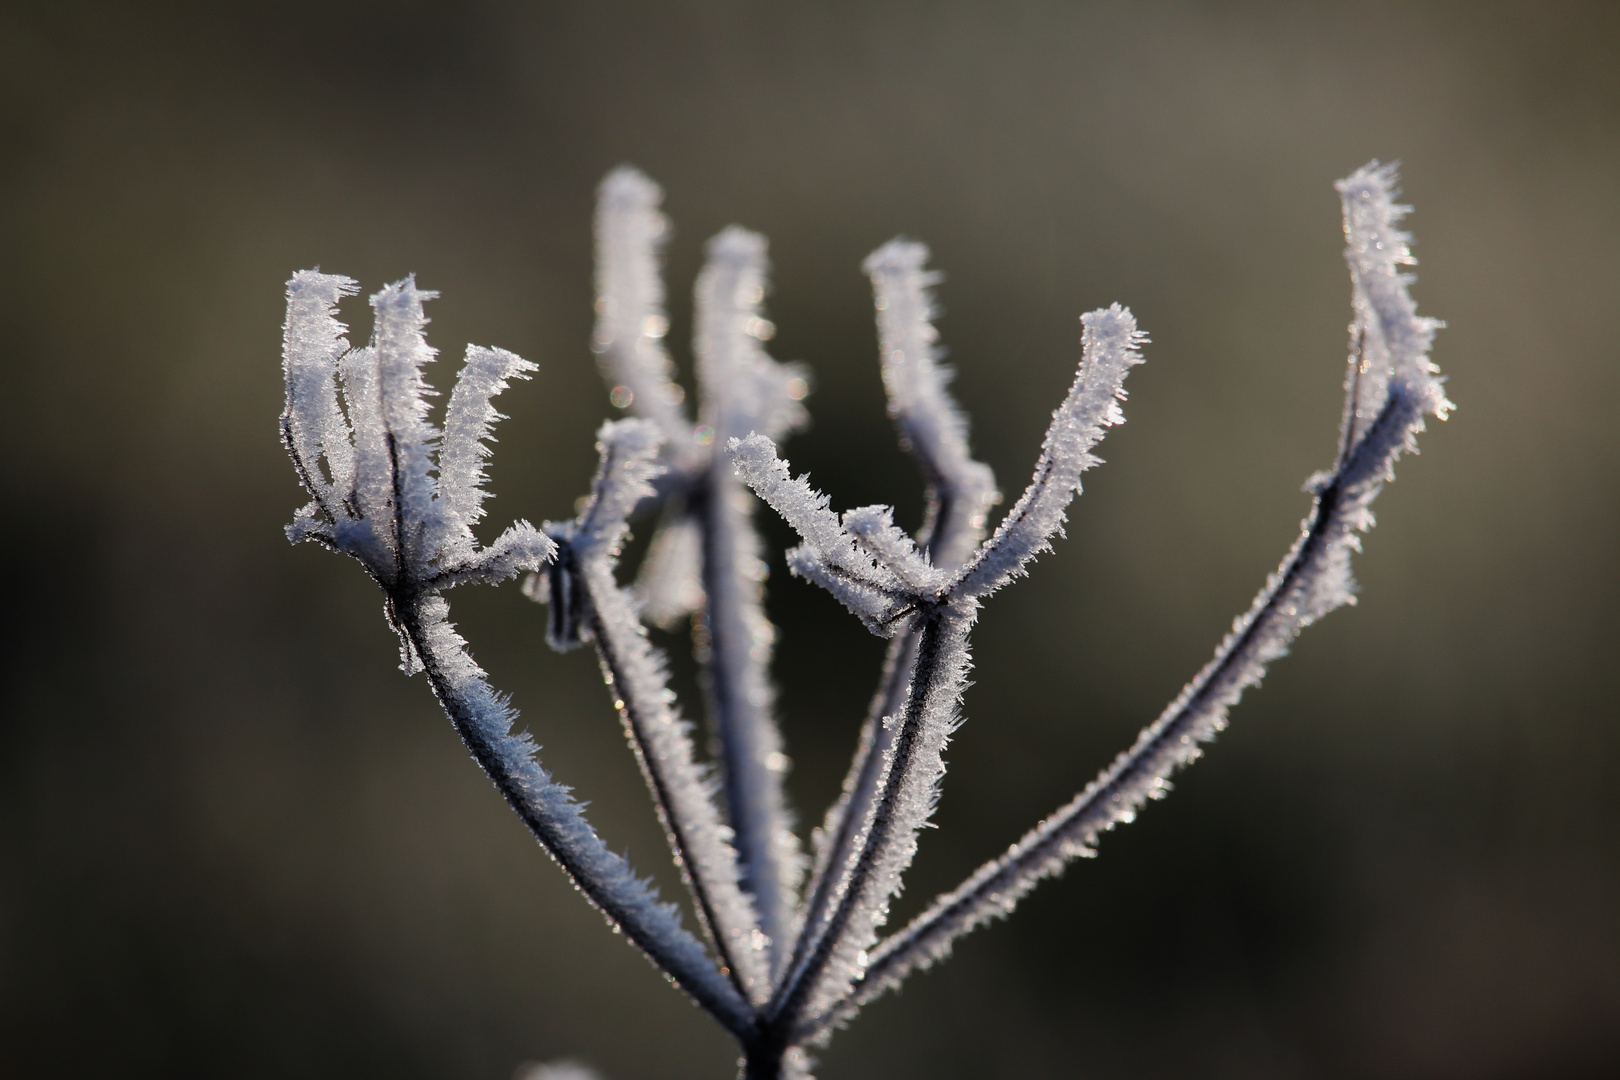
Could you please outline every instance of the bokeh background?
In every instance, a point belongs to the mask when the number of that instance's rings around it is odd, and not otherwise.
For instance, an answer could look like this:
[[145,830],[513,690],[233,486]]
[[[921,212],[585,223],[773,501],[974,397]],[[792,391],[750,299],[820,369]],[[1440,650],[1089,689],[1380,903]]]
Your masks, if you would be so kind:
[[[772,237],[776,355],[812,365],[814,425],[788,451],[842,507],[891,500],[914,522],[920,485],[884,418],[862,255],[897,232],[928,240],[946,274],[943,328],[981,455],[1018,491],[1077,360],[1078,313],[1119,299],[1154,338],[1060,549],[988,608],[944,799],[896,917],[906,917],[1083,785],[1190,677],[1296,533],[1304,478],[1332,455],[1349,306],[1333,181],[1371,158],[1402,159],[1426,311],[1450,321],[1435,350],[1460,409],[1403,465],[1357,567],[1365,597],[1309,632],[1171,797],[937,969],[871,1008],[822,1055],[822,1077],[1596,1078],[1620,1075],[1620,710],[1615,706],[1620,496],[1620,8],[1610,3],[426,3],[125,4],[0,2],[0,310],[6,647],[0,754],[0,1072],[7,1076],[508,1078],[522,1062],[578,1057],[616,1080],[731,1076],[728,1042],[581,903],[471,764],[421,682],[401,677],[376,593],[354,566],[280,534],[301,496],[276,440],[283,281],[314,264],[377,286],[414,271],[430,289],[442,387],[467,341],[514,348],[543,371],[505,396],[491,522],[566,516],[591,474],[593,430],[611,410],[589,353],[592,189],[609,167],[631,161],[664,183],[676,229],[668,260],[674,343],[683,361],[702,240],[733,221]],[[546,651],[541,612],[508,587],[454,594],[457,621],[609,841],[680,894],[590,656]],[[770,584],[794,800],[808,824],[836,790],[881,652],[831,600],[778,572]]]

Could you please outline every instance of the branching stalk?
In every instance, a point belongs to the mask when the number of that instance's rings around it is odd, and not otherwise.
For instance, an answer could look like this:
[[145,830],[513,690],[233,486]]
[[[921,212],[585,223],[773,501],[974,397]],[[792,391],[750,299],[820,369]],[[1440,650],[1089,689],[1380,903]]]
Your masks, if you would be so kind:
[[912,971],[946,957],[956,938],[1011,911],[1041,880],[1059,873],[1073,858],[1093,856],[1099,834],[1132,821],[1143,802],[1168,794],[1170,773],[1200,756],[1199,746],[1224,729],[1227,712],[1245,689],[1260,682],[1268,662],[1282,655],[1299,630],[1344,599],[1324,591],[1322,583],[1332,575],[1332,563],[1354,534],[1367,504],[1391,474],[1393,463],[1421,422],[1420,405],[1398,382],[1382,412],[1338,471],[1322,486],[1296,544],[1210,662],[1139,739],[1068,805],[1055,812],[998,858],[983,865],[962,886],[942,896],[901,931],[884,940],[872,951],[870,965],[847,1000],[797,1033],[808,1040],[899,983]]
[[743,996],[757,1005],[770,993],[764,938],[752,900],[741,886],[731,830],[722,824],[714,799],[714,785],[706,771],[696,764],[688,724],[675,712],[662,657],[650,646],[627,593],[613,579],[618,549],[627,530],[627,515],[651,489],[650,482],[661,469],[653,463],[661,441],[654,426],[644,421],[623,421],[603,427],[599,444],[602,460],[591,499],[576,522],[567,527],[549,526],[564,550],[550,576],[574,575],[580,597],[581,636],[594,642],[612,697],[653,798],[676,863],[691,894],[700,924],[722,960],[723,969]]
[[[697,1004],[735,1035],[746,1036],[753,1024],[752,1013],[745,998],[715,968],[689,934],[680,928],[673,909],[660,905],[659,917],[649,918],[650,891],[630,874],[629,869],[596,838],[571,800],[561,814],[550,803],[557,801],[557,787],[532,759],[525,752],[530,745],[525,738],[492,734],[451,673],[466,660],[452,652],[447,656],[434,638],[443,638],[447,624],[435,630],[410,599],[394,599],[395,614],[419,657],[435,694],[467,748],[526,826],[591,903]],[[522,743],[515,759],[512,743]]]
[[[869,256],[885,390],[903,445],[916,457],[927,487],[927,513],[915,536],[898,527],[887,505],[837,511],[779,456],[776,441],[804,422],[805,371],[767,356],[765,240],[734,226],[713,239],[696,292],[697,423],[689,422],[668,350],[659,252],[668,230],[657,185],[629,167],[613,171],[599,189],[596,350],[618,406],[637,415],[600,429],[601,468],[577,517],[538,529],[519,521],[486,547],[476,539],[496,394],[535,369],[505,350],[470,347],[439,431],[430,419],[423,293],[410,278],[375,293],[372,341],[351,349],[335,306],[357,289],[349,279],[306,270],[288,282],[282,441],[310,498],[286,533],[355,558],[382,589],[406,673],[422,672],[467,749],[530,831],[592,904],[682,990],[738,1040],[744,1080],[810,1080],[806,1044],[824,1039],[868,1002],[949,953],[957,938],[1007,913],[1040,882],[1095,851],[1101,834],[1132,819],[1226,724],[1230,709],[1311,622],[1355,598],[1349,560],[1372,521],[1370,506],[1430,417],[1444,418],[1450,406],[1428,352],[1438,322],[1416,314],[1393,169],[1372,164],[1340,182],[1354,317],[1335,467],[1307,482],[1314,501],[1292,548],[1209,662],[1137,740],[1076,797],[894,934],[878,938],[937,800],[970,664],[969,637],[987,597],[1024,574],[1058,534],[1106,429],[1123,422],[1124,381],[1147,339],[1118,304],[1082,316],[1082,359],[1023,494],[986,538],[988,509],[1000,499],[988,467],[974,460],[940,360],[926,247],[897,239]],[[451,625],[443,592],[462,583],[496,583],[527,571],[526,593],[551,605],[547,639],[560,650],[591,642],[712,955],[589,826],[581,805],[539,765],[534,744]],[[817,831],[813,876],[800,899],[801,858],[782,787],[786,768],[769,673],[775,634],[762,606],[765,566],[753,520],[756,495],[800,535],[786,562],[792,573],[820,586],[891,646],[842,792]],[[693,612],[711,709],[718,781],[700,761],[643,621],[666,626]],[[636,591],[618,584],[618,559],[633,513],[662,515]]]

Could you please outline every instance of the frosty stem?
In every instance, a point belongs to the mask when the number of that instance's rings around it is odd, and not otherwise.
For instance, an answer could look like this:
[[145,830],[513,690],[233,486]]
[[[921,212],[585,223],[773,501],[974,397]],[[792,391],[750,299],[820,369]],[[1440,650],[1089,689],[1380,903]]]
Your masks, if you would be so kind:
[[661,441],[655,425],[643,419],[604,424],[599,439],[601,462],[591,497],[576,522],[548,526],[560,544],[558,563],[549,573],[562,588],[557,603],[572,602],[577,634],[553,633],[553,644],[563,649],[586,637],[594,642],[612,696],[666,832],[674,859],[691,894],[702,928],[720,956],[725,972],[743,998],[757,1004],[769,993],[769,971],[754,904],[741,886],[736,850],[720,817],[708,772],[696,763],[688,724],[674,712],[662,656],[649,643],[628,595],[614,580],[618,549],[627,533],[627,515],[651,489],[651,482],[661,470],[654,462]]
[[747,575],[759,563],[757,539],[748,512],[736,504],[747,496],[732,479],[713,470],[697,499],[703,520],[702,577],[706,601],[701,624],[708,640],[705,685],[711,705],[723,791],[743,873],[743,888],[753,896],[768,949],[785,948],[790,908],[781,839],[786,830],[780,767],[771,767],[784,760],[774,720],[766,713],[770,697],[765,659],[769,652],[769,628],[759,607],[759,583]]
[[810,944],[818,939],[835,886],[848,866],[860,824],[866,820],[895,728],[885,724],[885,718],[897,714],[911,681],[917,658],[918,632],[910,628],[890,642],[877,689],[860,732],[858,744],[838,800],[829,808],[821,833],[816,862],[799,919],[798,934],[788,969],[798,969]]
[[[897,863],[908,862],[915,844],[915,816],[928,810],[932,789],[943,766],[939,756],[959,685],[951,676],[966,660],[966,632],[972,620],[940,607],[921,615],[905,708],[895,722],[893,738],[881,757],[875,796],[859,830],[848,871],[838,884],[835,902],[823,927],[806,927],[805,940],[814,942],[783,983],[767,1013],[773,1023],[792,1031],[817,995],[829,967],[845,945],[851,923],[861,910],[884,904],[897,882],[880,880],[884,871],[895,872]],[[844,977],[851,980],[859,973],[851,969]],[[908,795],[913,806],[902,805]]]
[[1210,738],[1224,723],[1225,712],[1246,687],[1259,683],[1267,662],[1280,654],[1314,614],[1308,594],[1314,579],[1326,575],[1335,550],[1356,527],[1358,513],[1383,481],[1421,419],[1420,403],[1397,381],[1381,413],[1331,477],[1322,483],[1300,538],[1211,661],[1139,739],[1079,795],[1024,836],[1003,855],[981,866],[962,886],[942,896],[901,931],[885,939],[872,952],[870,965],[845,1002],[795,1035],[808,1039],[947,953],[956,938],[1007,912],[1041,880],[1059,872],[1072,857],[1092,855],[1099,834],[1132,819],[1143,801],[1168,793],[1168,774],[1197,756],[1196,744]]
[[698,624],[703,635],[705,679],[725,800],[739,855],[743,888],[752,895],[773,971],[785,956],[798,873],[798,853],[783,787],[787,762],[775,714],[775,692],[769,672],[776,634],[764,611],[762,583],[766,566],[754,520],[754,501],[713,446],[756,429],[781,435],[803,421],[804,415],[792,390],[799,368],[775,362],[762,347],[770,332],[761,307],[768,285],[765,237],[732,225],[708,241],[706,262],[694,289],[694,349],[702,392],[700,413],[709,431],[708,464],[691,493],[701,528],[701,577],[704,601]]
[[[1123,422],[1124,381],[1146,339],[1120,305],[1082,315],[1082,359],[1023,494],[986,540],[986,512],[999,498],[988,467],[974,460],[939,355],[926,247],[897,239],[869,256],[889,410],[928,483],[928,512],[915,539],[894,523],[892,507],[866,506],[839,513],[778,455],[775,440],[803,422],[804,375],[764,353],[773,328],[760,307],[767,285],[764,237],[733,226],[712,239],[695,298],[701,424],[689,423],[668,351],[658,253],[668,230],[657,184],[621,167],[599,189],[596,349],[616,401],[639,415],[601,427],[599,473],[577,518],[538,529],[518,521],[487,547],[475,538],[496,393],[534,367],[505,350],[471,347],[438,431],[429,418],[424,293],[408,278],[371,296],[376,324],[370,343],[351,350],[335,307],[357,289],[350,279],[303,270],[288,283],[281,438],[310,497],[286,533],[357,559],[380,587],[407,673],[422,671],[462,741],[520,819],[591,903],[740,1044],[744,1080],[807,1080],[804,1050],[912,972],[945,957],[958,937],[1012,910],[1028,892],[1169,789],[1169,777],[1226,726],[1228,711],[1310,623],[1355,597],[1349,562],[1372,518],[1370,506],[1429,417],[1451,408],[1427,352],[1438,322],[1416,314],[1393,169],[1372,164],[1339,182],[1355,311],[1335,467],[1307,482],[1314,499],[1295,544],[1204,668],[1128,749],[1072,800],[894,935],[878,938],[935,804],[970,665],[969,636],[984,602],[1050,548],[1106,429]],[[451,625],[444,592],[457,584],[502,581],[527,569],[530,595],[551,600],[548,640],[560,650],[591,641],[712,955],[589,826],[580,803],[538,763],[535,746]],[[768,669],[775,635],[763,609],[764,565],[748,487],[801,536],[786,558],[791,572],[822,587],[891,646],[841,796],[822,821],[808,893],[794,910],[801,865],[781,783],[785,767]],[[642,618],[661,624],[695,611],[721,780],[697,760],[689,726],[676,711],[663,655],[649,643]],[[647,557],[639,600],[615,578],[632,511],[662,502],[665,522]]]
[[700,952],[670,947],[669,936],[645,924],[638,911],[623,902],[619,892],[604,886],[591,864],[577,855],[577,836],[536,800],[528,778],[509,768],[509,760],[478,725],[476,711],[446,675],[447,661],[427,631],[417,606],[418,598],[408,595],[391,597],[396,619],[416,650],[435,695],[470,753],[526,826],[580,890],[597,908],[681,988],[694,1001],[739,1037],[751,1027],[751,1012],[743,995],[726,982]]
[[[764,972],[749,934],[753,927],[734,918],[723,922],[718,913],[714,892],[727,886],[715,881],[697,856],[691,812],[683,814],[672,789],[673,783],[667,772],[667,758],[650,729],[658,720],[659,707],[632,689],[635,681],[626,677],[627,655],[638,647],[614,629],[631,612],[620,596],[617,584],[597,567],[584,572],[590,622],[598,655],[630,741],[684,879],[692,895],[701,926],[722,959],[724,970],[740,994],[748,999],[758,993]],[[600,615],[605,604],[619,607],[605,618]],[[730,890],[736,892],[735,866],[733,862]],[[741,896],[729,897],[733,904],[746,904]]]
[[[917,545],[931,565],[953,571],[983,538],[987,509],[1000,497],[989,467],[973,459],[967,443],[967,420],[946,389],[950,373],[939,365],[938,335],[933,321],[938,312],[932,289],[941,276],[927,269],[928,249],[922,244],[898,239],[880,247],[863,263],[872,285],[880,339],[880,365],[890,410],[902,444],[916,460],[926,485],[924,519],[917,536]],[[809,941],[825,919],[833,888],[850,863],[859,826],[866,820],[877,789],[879,773],[895,730],[883,721],[900,710],[917,660],[918,630],[910,626],[889,644],[878,686],[861,729],[857,748],[839,797],[829,809],[819,832],[816,863],[801,918],[803,927],[791,966],[798,966]]]

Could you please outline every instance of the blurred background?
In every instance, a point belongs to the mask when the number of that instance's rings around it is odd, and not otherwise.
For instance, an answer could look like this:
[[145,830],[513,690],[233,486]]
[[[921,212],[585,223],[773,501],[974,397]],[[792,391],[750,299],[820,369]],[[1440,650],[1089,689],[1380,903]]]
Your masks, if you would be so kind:
[[[1193,674],[1296,534],[1305,476],[1332,459],[1349,295],[1333,181],[1372,158],[1400,159],[1418,245],[1420,310],[1449,320],[1435,351],[1460,410],[1402,465],[1357,567],[1364,599],[1309,631],[1170,798],[934,970],[868,1009],[821,1057],[822,1077],[1596,1078],[1620,1075],[1620,711],[1615,704],[1620,504],[1620,8],[1610,3],[425,3],[132,4],[0,1],[0,335],[7,646],[0,748],[0,1072],[7,1076],[509,1078],[522,1062],[576,1057],[616,1080],[732,1076],[728,1041],[578,899],[467,757],[421,681],[403,678],[375,590],[353,564],[281,536],[302,496],[276,438],[283,281],[315,265],[377,287],[411,272],[444,296],[430,307],[445,388],[468,341],[518,350],[542,371],[504,396],[490,526],[569,515],[593,468],[592,431],[611,411],[590,354],[592,189],[609,167],[634,162],[667,188],[672,341],[688,373],[689,294],[706,236],[735,221],[772,238],[774,354],[814,368],[813,424],[787,451],[841,507],[891,500],[915,523],[921,484],[884,418],[863,255],[897,233],[927,240],[945,274],[942,329],[981,455],[1016,493],[1078,359],[1078,313],[1118,299],[1154,338],[1059,550],[988,607],[944,799],[895,916],[903,920],[1085,784]],[[549,653],[540,612],[512,587],[454,593],[456,620],[607,839],[679,896],[662,841],[590,655]],[[836,792],[882,652],[833,601],[778,571],[769,585],[793,798],[807,827]],[[788,537],[768,524],[774,566]]]

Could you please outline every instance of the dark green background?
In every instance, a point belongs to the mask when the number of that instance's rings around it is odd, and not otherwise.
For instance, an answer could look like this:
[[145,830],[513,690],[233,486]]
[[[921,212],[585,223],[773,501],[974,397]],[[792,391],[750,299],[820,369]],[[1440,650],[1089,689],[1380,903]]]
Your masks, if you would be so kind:
[[[705,237],[734,220],[771,236],[777,354],[814,367],[813,426],[788,451],[841,506],[892,500],[914,522],[919,482],[884,419],[861,256],[898,232],[928,240],[945,272],[943,327],[980,452],[1016,492],[1077,361],[1078,313],[1119,299],[1154,339],[1059,550],[987,609],[945,796],[897,914],[903,918],[1081,787],[1193,674],[1292,538],[1306,504],[1298,484],[1332,455],[1349,305],[1333,181],[1371,158],[1401,159],[1421,259],[1420,308],[1450,321],[1435,350],[1460,411],[1403,464],[1357,567],[1365,598],[1310,632],[1173,795],[934,972],[871,1008],[823,1055],[822,1077],[1594,1078],[1620,1075],[1620,710],[1615,707],[1620,184],[1620,9],[1611,3],[381,4],[93,4],[0,2],[0,335],[7,646],[0,751],[0,1072],[9,1077],[508,1077],[520,1061],[579,1056],[617,1080],[730,1076],[727,1041],[579,901],[468,760],[421,682],[401,677],[376,593],[353,564],[281,539],[300,494],[276,440],[283,280],[314,264],[377,287],[414,270],[430,289],[442,387],[467,341],[516,349],[543,369],[504,397],[491,524],[567,515],[592,470],[591,432],[610,410],[589,353],[592,188],[608,167],[633,161],[664,184],[677,230],[669,258],[674,343],[685,365],[689,291]],[[591,659],[544,649],[541,612],[508,587],[455,593],[457,621],[609,840],[678,891]],[[794,801],[811,820],[835,791],[881,650],[826,597],[780,573],[770,583]]]

